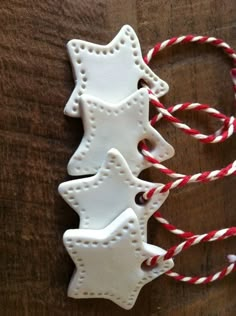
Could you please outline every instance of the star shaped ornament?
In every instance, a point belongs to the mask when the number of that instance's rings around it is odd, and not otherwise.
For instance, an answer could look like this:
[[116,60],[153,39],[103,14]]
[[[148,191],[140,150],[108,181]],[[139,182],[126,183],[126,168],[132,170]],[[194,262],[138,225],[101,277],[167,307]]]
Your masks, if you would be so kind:
[[141,233],[143,240],[146,241],[147,229],[147,222],[152,215],[163,203],[170,192],[155,194],[151,200],[147,201],[144,205],[140,205],[137,196],[155,187],[157,187],[161,184],[155,184],[144,181],[137,178],[133,175],[127,163],[120,153],[116,149],[112,149],[108,152],[104,162],[98,172],[95,176],[65,182],[59,185],[59,193],[68,204],[77,212],[80,217],[80,228],[85,229],[101,229],[106,227],[126,209],[130,207],[133,209],[138,219]]
[[127,209],[109,225],[105,228],[100,230],[92,230],[74,229],[66,231],[63,238],[64,244],[69,254],[76,265],[76,269],[69,285],[68,292],[68,296],[75,298],[104,298],[109,299],[123,308],[128,309],[132,308],[142,287],[149,282],[171,269],[174,265],[172,260],[163,261],[151,269],[146,269],[142,267],[142,263],[149,258],[158,255],[164,255],[165,251],[158,247],[143,243],[140,235],[138,219],[132,209]]
[[133,29],[129,26],[125,24],[115,38],[107,45],[100,45],[80,40],[74,39],[68,42],[67,47],[73,70],[76,85],[72,94],[64,109],[64,113],[69,116],[76,117],[80,117],[80,112],[79,105],[81,96],[85,93],[99,98],[111,104],[119,102],[137,90],[139,80],[143,79],[156,94],[158,98],[167,93],[169,89],[167,83],[160,79],[145,63],[142,57],[140,45],[137,37]]
[[69,162],[67,167],[69,175],[80,175],[93,174],[97,172],[105,158],[107,151],[112,148],[116,148],[120,151],[127,161],[133,173],[137,175],[143,170],[151,165],[138,150],[138,143],[144,139],[148,139],[151,143],[153,147],[151,151],[154,156],[161,162],[170,158],[174,155],[174,148],[166,142],[163,138],[149,123],[149,102],[148,91],[143,87],[118,104],[112,105],[101,100],[93,96],[85,95],[81,96],[81,111],[84,127],[84,135],[81,143]]

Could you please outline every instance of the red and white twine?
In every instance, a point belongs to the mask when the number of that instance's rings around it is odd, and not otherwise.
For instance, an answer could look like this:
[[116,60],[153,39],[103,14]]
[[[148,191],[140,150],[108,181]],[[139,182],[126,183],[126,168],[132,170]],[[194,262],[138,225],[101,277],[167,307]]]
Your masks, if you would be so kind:
[[[236,161],[232,162],[234,163],[231,163],[224,168],[220,170],[211,171],[207,171],[200,173],[199,173],[192,175],[185,175],[179,179],[177,179],[164,185],[158,186],[160,187],[155,187],[151,189],[143,194],[143,200],[147,200],[151,199],[154,194],[159,193],[163,193],[173,189],[182,187],[190,183],[205,182],[215,181],[215,180],[231,175],[235,175],[236,173]],[[170,169],[167,168],[159,164],[159,165],[164,168],[160,168],[158,169],[167,174],[169,173]],[[177,172],[173,174],[177,175]]]
[[[178,254],[192,246],[202,242],[210,242],[225,239],[236,235],[236,227],[233,227],[216,231],[213,231],[209,233],[200,235],[195,235],[191,232],[187,232],[182,230],[171,224],[157,211],[154,216],[162,225],[166,229],[172,233],[175,234],[184,239],[188,239],[186,241],[176,246],[170,248],[165,255],[160,257],[156,256],[149,259],[146,262],[147,265],[157,265],[159,260],[166,260],[172,258]],[[168,271],[166,274],[176,280],[193,284],[204,284],[212,282],[223,278],[232,272],[236,270],[236,255],[228,255],[228,260],[230,264],[218,272],[205,277],[201,277],[195,276],[196,277],[188,276],[183,276],[176,272],[172,271]]]
[[[148,89],[150,98],[150,102],[158,109],[159,115],[155,116],[151,121],[153,125],[162,117],[169,121],[178,128],[187,134],[202,142],[207,143],[216,143],[224,141],[232,135],[236,129],[236,121],[234,117],[228,117],[216,110],[204,104],[194,103],[189,103],[179,104],[171,108],[167,109],[165,107],[158,99],[155,94],[151,89]],[[144,61],[148,64],[155,55],[165,48],[178,44],[182,43],[201,43],[199,44],[207,43],[222,49],[233,61],[233,66],[236,66],[236,52],[226,43],[222,40],[214,37],[187,35],[186,36],[174,37],[161,43],[157,43],[147,54],[144,58]],[[201,133],[197,130],[190,127],[182,122],[171,114],[178,110],[200,110],[206,112],[212,116],[219,119],[223,122],[223,127],[212,135],[206,135]],[[236,68],[231,68],[231,75],[233,83],[233,87],[236,100]]]
[[[236,227],[228,228],[216,231],[212,231],[206,234],[198,235],[194,235],[190,237],[182,243],[172,247],[168,250],[165,255],[161,256],[155,256],[147,260],[146,259],[146,264],[150,266],[154,266],[159,262],[170,259],[181,253],[183,251],[193,246],[203,242],[209,242],[226,239],[233,236],[236,236]],[[221,279],[229,274],[236,269],[236,255],[229,255],[228,259],[231,263],[226,267],[220,271],[211,275],[205,277],[201,277],[195,276],[197,277],[185,276],[181,275],[171,270],[166,273],[169,276],[179,281],[187,282],[193,284],[204,284],[212,282]]]
[[[167,108],[161,103],[151,89],[145,85],[148,90],[151,104],[155,106],[159,113],[152,118],[150,122],[153,126],[163,117],[185,133],[204,143],[218,143],[224,141],[233,135],[236,130],[236,120],[234,116],[229,117],[221,113],[215,109],[205,104],[195,103],[186,103],[180,104]],[[213,181],[227,176],[236,174],[236,161],[219,170],[202,172],[194,175],[187,175],[173,171],[162,164],[153,156],[145,143],[140,143],[140,149],[146,160],[163,173],[171,177],[177,179],[161,186],[151,189],[143,194],[143,200],[150,200],[155,193],[163,193],[172,189],[182,187],[190,183]],[[146,261],[146,265],[154,265],[161,261],[170,259],[192,246],[204,242],[208,242],[225,239],[236,235],[236,227],[228,228],[209,232],[208,234],[196,235],[191,232],[186,232],[169,223],[158,211],[153,215],[167,230],[186,240],[178,245],[170,248],[165,255],[152,257]],[[236,66],[236,52],[226,43],[223,40],[212,37],[203,36],[185,35],[187,36],[175,37],[155,45],[143,59],[148,64],[156,54],[165,48],[181,43],[207,43],[222,49],[229,57],[233,59],[233,65]],[[171,114],[177,111],[182,111],[189,110],[202,111],[219,120],[222,122],[222,127],[214,133],[210,135],[206,135],[197,130],[190,127]],[[216,273],[205,277],[198,277],[184,276],[172,271],[167,271],[167,275],[179,281],[187,282],[193,284],[206,284],[221,279],[236,269],[236,255],[229,255],[228,259],[230,263],[227,267]],[[235,98],[236,100],[236,68],[232,68],[231,73]]]

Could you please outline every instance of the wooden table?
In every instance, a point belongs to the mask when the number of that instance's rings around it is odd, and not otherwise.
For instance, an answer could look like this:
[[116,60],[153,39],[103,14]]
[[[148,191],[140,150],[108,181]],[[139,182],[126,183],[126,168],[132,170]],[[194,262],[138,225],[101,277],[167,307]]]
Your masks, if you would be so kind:
[[[205,286],[194,286],[175,282],[167,276],[163,276],[144,287],[132,311],[123,310],[111,302],[103,300],[73,300],[66,297],[66,290],[74,266],[63,246],[62,236],[65,229],[77,227],[79,219],[57,194],[58,184],[70,178],[66,174],[66,165],[81,139],[83,132],[81,120],[68,118],[63,115],[63,108],[74,87],[71,69],[65,46],[69,39],[78,38],[103,44],[111,40],[123,24],[130,23],[138,34],[144,54],[157,42],[178,35],[192,33],[223,38],[236,48],[235,1],[193,0],[166,1],[144,0],[65,0],[61,1],[1,0],[0,11],[0,101],[1,105],[0,126],[0,220],[1,224],[0,299],[0,316],[39,315],[85,315],[89,316],[118,315],[163,315],[167,316],[200,315],[236,315],[236,274],[232,275],[217,283]],[[153,70],[170,84],[170,92],[163,100],[167,106],[189,100],[212,104],[229,116],[235,113],[233,94],[229,75],[230,61],[219,51],[213,47],[189,45],[171,48],[160,54],[151,64]],[[231,177],[214,183],[193,185],[172,192],[161,210],[170,221],[186,230],[202,233],[215,229],[236,225],[236,209],[235,178]],[[156,128],[176,149],[176,156],[165,164],[183,173],[189,173],[220,168],[236,158],[236,136],[220,145],[204,145],[188,137],[167,122],[161,122]],[[236,252],[235,239],[194,247],[175,259],[175,270],[188,275],[205,275],[215,272],[226,264],[225,255]],[[167,248],[179,242],[178,238],[165,231],[155,220],[151,219],[149,225],[149,242]],[[191,125],[211,133],[219,126],[205,115],[192,112],[178,115]],[[141,175],[143,179],[155,182],[167,182],[168,178],[160,174],[157,170],[149,169]]]

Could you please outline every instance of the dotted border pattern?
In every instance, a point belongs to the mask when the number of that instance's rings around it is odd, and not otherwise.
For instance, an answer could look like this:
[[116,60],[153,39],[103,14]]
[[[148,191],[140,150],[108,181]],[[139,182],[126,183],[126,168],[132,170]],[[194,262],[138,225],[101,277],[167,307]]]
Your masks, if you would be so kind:
[[[80,217],[80,227],[84,229],[89,229],[90,219],[89,215],[86,215],[86,209],[80,206],[78,200],[78,195],[81,190],[88,190],[92,188],[97,188],[109,176],[112,171],[116,173],[118,168],[119,172],[119,176],[124,178],[124,183],[128,185],[128,187],[132,187],[136,186],[138,190],[136,194],[140,192],[145,192],[153,188],[153,184],[139,179],[134,176],[130,170],[127,163],[120,153],[116,150],[113,149],[108,152],[106,159],[98,173],[95,176],[83,179],[69,181],[62,183],[59,187],[59,193],[63,198],[76,212]],[[142,237],[145,241],[147,232],[147,223],[149,219],[154,213],[162,205],[164,201],[168,196],[169,192],[168,191],[162,194],[155,195],[152,200],[148,201],[147,204],[140,206],[136,204],[136,210],[134,207],[134,212],[138,218]],[[143,208],[143,213],[140,217],[140,212]],[[155,188],[158,186],[162,184],[155,184]],[[91,184],[87,182],[94,182]],[[135,201],[135,196],[133,198]]]
[[147,283],[169,270],[172,266],[172,260],[167,260],[161,263],[164,266],[160,268],[160,263],[155,267],[151,270],[146,270],[146,275],[139,281],[136,286],[131,293],[128,298],[120,296],[116,296],[115,293],[110,290],[105,292],[101,291],[97,292],[86,291],[79,293],[81,287],[86,277],[86,270],[82,259],[78,257],[79,253],[74,248],[76,247],[79,251],[79,247],[84,247],[94,249],[99,248],[97,247],[108,248],[111,244],[113,245],[121,239],[123,235],[128,235],[130,238],[130,244],[133,249],[134,247],[136,261],[139,261],[140,269],[143,262],[148,259],[147,252],[139,245],[143,244],[140,238],[139,231],[138,229],[135,229],[135,223],[137,226],[137,219],[130,219],[125,225],[117,229],[114,235],[109,238],[105,238],[100,241],[83,240],[83,238],[72,238],[64,237],[64,243],[66,248],[72,259],[76,263],[77,273],[73,276],[77,275],[78,277],[75,288],[70,290],[70,296],[76,298],[91,298],[100,297],[112,300],[115,303],[127,309],[132,308],[142,287]]
[[[80,163],[85,158],[86,154],[90,151],[91,145],[96,135],[97,126],[96,123],[96,113],[102,112],[108,117],[104,117],[104,122],[110,120],[111,116],[118,116],[123,114],[125,110],[130,110],[134,111],[137,107],[137,111],[135,111],[140,117],[138,120],[139,133],[138,142],[144,139],[149,139],[155,146],[151,152],[162,161],[171,157],[173,149],[151,125],[148,118],[149,113],[148,102],[149,101],[147,89],[143,88],[138,90],[125,100],[114,107],[110,106],[109,104],[91,96],[85,95],[81,98],[81,108],[83,112],[83,116],[85,131],[85,133],[81,143],[71,158],[68,164],[68,171],[70,175],[82,175],[95,173],[99,170],[100,166],[96,165],[89,167],[79,167]],[[133,174],[137,176],[143,170],[153,165],[149,162],[148,162],[138,150],[138,144],[134,144],[136,150],[135,153],[139,159],[139,161],[133,169],[131,166]],[[156,153],[157,148],[160,153]],[[136,118],[132,116],[132,118]],[[129,160],[133,160],[129,158]]]

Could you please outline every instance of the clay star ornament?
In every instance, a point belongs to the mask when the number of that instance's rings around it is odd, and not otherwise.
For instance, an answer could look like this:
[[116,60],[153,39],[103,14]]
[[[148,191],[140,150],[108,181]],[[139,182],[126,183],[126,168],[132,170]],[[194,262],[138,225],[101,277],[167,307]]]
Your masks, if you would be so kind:
[[133,93],[137,90],[139,80],[144,80],[151,89],[156,93],[157,97],[160,97],[168,92],[169,88],[166,82],[160,79],[144,62],[142,56],[139,41],[134,31],[129,25],[125,25],[111,42],[105,46],[92,43],[85,41],[74,39],[68,42],[67,46],[68,52],[73,69],[75,81],[75,87],[73,92],[65,107],[64,112],[67,116],[80,117],[80,112],[79,105],[81,96],[85,93],[99,98],[111,104],[119,102]]
[[138,219],[141,233],[143,240],[147,241],[147,222],[156,210],[160,208],[168,196],[169,192],[155,194],[152,199],[143,204],[138,203],[136,196],[162,184],[155,184],[138,179],[132,173],[127,163],[122,155],[115,149],[111,149],[107,154],[106,158],[98,172],[95,176],[68,181],[60,184],[58,189],[60,194],[63,198],[80,217],[80,228],[85,229],[101,229],[106,227],[126,209],[130,207],[133,209]]
[[109,299],[123,308],[128,309],[132,308],[142,287],[149,282],[171,269],[174,265],[172,260],[161,261],[151,269],[146,269],[141,266],[144,261],[156,255],[161,256],[165,254],[164,250],[158,247],[144,243],[142,241],[140,233],[138,219],[131,208],[126,210],[109,225],[105,228],[100,230],[94,230],[72,229],[65,232],[63,238],[64,244],[69,254],[76,265],[76,269],[73,275],[68,288],[68,296],[75,298],[104,298]]
[[101,100],[93,96],[85,95],[81,96],[81,110],[84,129],[84,136],[78,148],[73,155],[68,163],[67,170],[70,175],[82,175],[95,174],[100,167],[109,149],[114,148],[118,149],[126,159],[134,175],[138,175],[143,170],[153,165],[145,159],[138,149],[138,143],[144,139],[148,139],[152,145],[152,155],[160,161],[166,160],[170,158],[174,155],[174,150],[152,126],[149,122],[149,102],[148,91],[143,87],[117,105],[112,105]]

